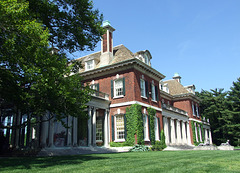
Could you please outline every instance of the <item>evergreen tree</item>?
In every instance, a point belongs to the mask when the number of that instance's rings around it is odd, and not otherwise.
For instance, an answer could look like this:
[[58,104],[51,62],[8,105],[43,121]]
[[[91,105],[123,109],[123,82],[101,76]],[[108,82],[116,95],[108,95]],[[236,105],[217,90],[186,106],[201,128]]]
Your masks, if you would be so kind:
[[201,101],[200,105],[201,115],[204,116],[210,120],[213,144],[214,143],[219,146],[222,142],[226,142],[227,138],[228,138],[227,134],[227,130],[225,125],[227,120],[226,118],[227,104],[227,100],[226,98],[227,92],[224,92],[224,89],[218,89],[212,90],[212,88],[210,92],[208,91],[202,90],[201,93],[197,93],[197,96],[200,97]]
[[238,78],[236,82],[233,82],[233,86],[230,89],[228,97],[227,96],[228,102],[228,110],[226,113],[226,118],[227,120],[226,127],[229,138],[231,144],[240,146],[240,78]]

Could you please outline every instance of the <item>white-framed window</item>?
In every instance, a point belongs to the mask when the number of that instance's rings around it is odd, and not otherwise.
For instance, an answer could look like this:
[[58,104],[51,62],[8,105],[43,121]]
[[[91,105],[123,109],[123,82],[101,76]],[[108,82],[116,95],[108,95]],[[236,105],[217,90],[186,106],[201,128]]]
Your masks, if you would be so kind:
[[198,106],[196,103],[196,113],[197,117],[199,117]]
[[144,55],[144,59],[145,63],[149,65],[149,59],[147,55],[145,53]]
[[194,103],[192,101],[192,108],[193,116],[195,116],[195,114]]
[[145,141],[149,141],[149,133],[148,120],[148,116],[144,114],[143,117],[144,131],[144,139]]
[[96,122],[96,141],[98,142],[102,142],[103,141],[102,126],[102,119],[97,119]]
[[86,72],[88,70],[94,69],[94,60],[88,60],[90,61],[86,61],[85,64],[85,68]]
[[155,85],[153,84],[151,85],[152,91],[152,100],[155,101],[156,101],[156,94]]
[[94,90],[98,90],[98,84],[94,84],[90,85],[90,88]]
[[141,96],[143,97],[146,97],[146,93],[145,80],[141,79],[140,80]]
[[115,122],[116,126],[115,127],[115,131],[116,141],[125,141],[125,135],[124,120],[124,115],[118,115],[116,116],[115,117]]
[[119,80],[115,80],[114,83],[114,97],[119,97],[124,95],[123,92],[123,80],[121,79],[117,79]]

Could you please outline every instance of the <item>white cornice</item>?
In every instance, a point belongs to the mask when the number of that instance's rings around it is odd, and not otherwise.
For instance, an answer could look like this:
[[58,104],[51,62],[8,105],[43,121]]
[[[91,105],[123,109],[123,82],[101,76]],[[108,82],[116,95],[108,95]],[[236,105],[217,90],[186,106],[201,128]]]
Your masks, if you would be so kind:
[[147,104],[137,101],[128,101],[130,102],[125,102],[113,104],[110,104],[110,108],[112,108],[124,106],[128,106],[134,104],[138,104],[145,107],[150,107],[158,111],[162,111],[162,109],[151,105]]
[[150,73],[149,75],[158,81],[164,78],[165,78],[165,76],[156,70],[146,64],[135,58],[132,58],[121,62],[101,67],[88,71],[83,72],[79,74],[81,76],[85,78],[86,79],[97,77],[107,74],[111,71],[111,73],[117,72],[125,70],[132,68],[134,68],[138,70],[143,71],[146,73]]

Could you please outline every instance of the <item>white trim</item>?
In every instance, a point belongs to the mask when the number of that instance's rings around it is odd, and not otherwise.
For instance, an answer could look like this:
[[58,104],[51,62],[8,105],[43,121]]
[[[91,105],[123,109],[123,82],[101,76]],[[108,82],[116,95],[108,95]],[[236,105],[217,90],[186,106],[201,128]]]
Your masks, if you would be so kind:
[[202,121],[191,118],[189,118],[189,120],[201,123],[204,123]]
[[138,104],[145,107],[150,107],[158,111],[162,111],[162,109],[154,106],[150,105],[137,101],[128,101],[130,102],[126,102],[113,104],[110,105],[110,108],[118,107],[131,105],[134,104]]

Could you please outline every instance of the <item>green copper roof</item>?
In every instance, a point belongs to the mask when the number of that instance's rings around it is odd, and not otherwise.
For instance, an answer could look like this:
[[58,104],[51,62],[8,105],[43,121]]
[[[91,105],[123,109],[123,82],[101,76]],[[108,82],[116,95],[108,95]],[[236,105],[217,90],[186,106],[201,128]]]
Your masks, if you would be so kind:
[[175,72],[177,73],[174,73],[174,77],[179,77],[179,73]]
[[103,21],[103,27],[107,26],[111,26],[110,22],[107,20],[105,21]]

